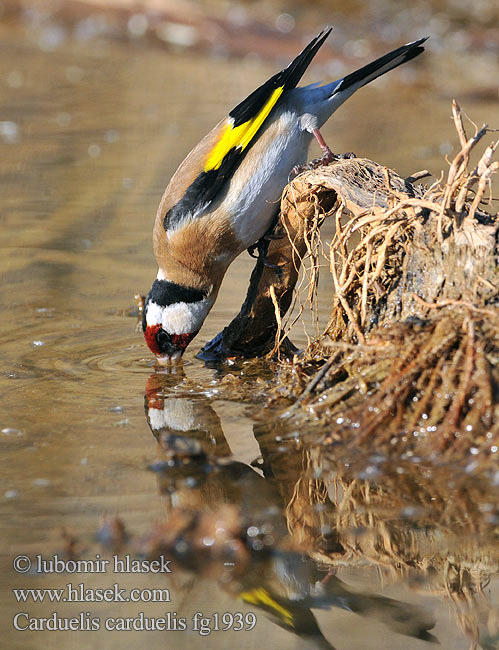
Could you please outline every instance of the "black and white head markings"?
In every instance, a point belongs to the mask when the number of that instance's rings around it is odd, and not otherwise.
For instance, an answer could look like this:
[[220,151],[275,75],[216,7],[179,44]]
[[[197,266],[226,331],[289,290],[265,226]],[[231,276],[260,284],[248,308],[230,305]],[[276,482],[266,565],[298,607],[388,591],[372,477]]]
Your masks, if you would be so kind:
[[170,361],[178,361],[189,343],[198,332],[213,302],[207,291],[185,286],[161,278],[160,272],[146,298],[143,312],[142,327],[147,344],[150,349],[159,359],[164,358]]

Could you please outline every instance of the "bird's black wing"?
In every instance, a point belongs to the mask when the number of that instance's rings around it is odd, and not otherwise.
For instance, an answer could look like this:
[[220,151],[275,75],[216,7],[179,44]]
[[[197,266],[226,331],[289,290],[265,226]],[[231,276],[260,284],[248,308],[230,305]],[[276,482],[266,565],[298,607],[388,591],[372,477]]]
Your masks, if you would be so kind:
[[205,160],[203,169],[187,189],[183,197],[164,215],[164,226],[167,231],[184,219],[187,214],[192,215],[211,202],[238,167],[260,132],[263,125],[272,111],[278,104],[283,93],[297,85],[312,60],[330,33],[332,28],[328,27],[318,34],[286,68],[275,75],[253,92],[230,112],[219,138]]

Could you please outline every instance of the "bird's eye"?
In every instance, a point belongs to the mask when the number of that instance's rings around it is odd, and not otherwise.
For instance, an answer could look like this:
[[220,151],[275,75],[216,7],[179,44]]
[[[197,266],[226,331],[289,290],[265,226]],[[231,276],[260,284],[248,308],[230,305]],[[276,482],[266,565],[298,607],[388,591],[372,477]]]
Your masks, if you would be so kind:
[[156,336],[158,344],[159,344],[160,348],[170,343],[171,341],[171,337],[165,330],[161,329],[158,331]]

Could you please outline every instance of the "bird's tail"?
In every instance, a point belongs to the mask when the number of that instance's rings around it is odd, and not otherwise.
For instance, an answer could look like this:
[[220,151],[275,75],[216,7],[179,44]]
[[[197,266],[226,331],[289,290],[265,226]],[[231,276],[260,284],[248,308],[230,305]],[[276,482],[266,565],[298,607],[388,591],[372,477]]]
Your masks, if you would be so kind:
[[332,95],[349,90],[353,92],[387,72],[416,57],[424,51],[422,44],[429,38],[425,37],[402,46],[390,52],[366,65],[343,78],[333,89]]

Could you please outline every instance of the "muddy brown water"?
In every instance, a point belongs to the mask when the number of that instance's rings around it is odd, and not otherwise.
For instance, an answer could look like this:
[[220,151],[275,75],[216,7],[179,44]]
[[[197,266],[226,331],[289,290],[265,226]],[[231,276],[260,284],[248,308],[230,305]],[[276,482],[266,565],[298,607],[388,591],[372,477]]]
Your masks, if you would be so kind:
[[[455,481],[453,468],[438,468],[439,486],[448,481],[448,506],[461,501],[468,488],[478,501],[466,521],[466,508],[447,520],[445,530],[438,527],[440,509],[432,511],[432,470],[422,469],[402,497],[404,508],[393,507],[393,472],[375,458],[346,478],[347,459],[310,459],[302,446],[262,429],[228,374],[248,382],[257,398],[269,374],[267,369],[246,378],[245,364],[221,372],[204,367],[193,355],[238,312],[253,263],[245,254],[232,266],[214,310],[186,355],[184,371],[162,377],[144,411],[144,395],[155,381],[151,358],[135,325],[133,295],[146,292],[156,272],[150,243],[152,222],[163,188],[185,153],[230,108],[275,70],[273,64],[207,58],[116,42],[77,43],[65,40],[52,50],[33,33],[13,26],[0,34],[1,297],[2,301],[0,390],[2,466],[1,494],[3,638],[8,649],[149,647],[154,648],[314,648],[421,648],[432,640],[416,638],[411,628],[396,628],[381,601],[362,617],[344,594],[310,601],[309,607],[328,642],[296,627],[283,630],[268,617],[269,609],[246,601],[222,582],[177,563],[172,575],[15,573],[11,567],[14,556],[63,553],[62,528],[79,539],[81,558],[101,553],[93,537],[102,517],[119,515],[133,537],[140,538],[176,507],[188,505],[205,509],[233,502],[251,518],[267,517],[275,538],[285,542],[288,527],[296,532],[296,512],[291,525],[290,509],[304,499],[299,486],[319,475],[324,481],[321,499],[310,489],[310,507],[329,507],[362,482],[356,506],[388,531],[394,522],[409,522],[412,533],[432,527],[432,537],[421,540],[416,556],[393,548],[370,554],[358,539],[334,566],[347,589],[372,597],[383,595],[433,614],[437,625],[431,630],[443,648],[468,648],[474,639],[489,649],[498,646],[493,612],[497,604],[496,496],[498,475],[479,476],[470,464],[468,476]],[[435,86],[428,64],[412,78],[399,75],[362,91],[338,113],[324,131],[336,150],[353,150],[407,174],[425,166],[438,173],[455,139],[446,89]],[[258,622],[251,631],[214,631],[207,637],[196,631],[106,632],[103,621],[112,617],[136,617],[141,611],[154,618],[171,611],[191,622],[194,613],[253,612]],[[217,471],[216,480],[180,480],[174,471],[151,472],[148,467],[158,455],[154,432],[167,431],[199,440],[213,457],[227,459],[227,469]],[[170,588],[170,603],[17,603],[12,588],[62,588],[69,582],[89,587]],[[261,579],[275,612],[290,609],[300,562],[307,566],[306,589],[326,576],[327,563],[312,540],[339,526],[338,511],[322,521],[311,515],[310,552],[293,556],[292,568],[275,568],[276,596],[257,562],[246,572]],[[67,617],[83,615],[101,618],[101,630],[72,633],[14,630],[13,615],[25,611],[18,624],[54,613]],[[469,101],[465,107],[477,122],[492,121],[498,105]],[[443,579],[431,582],[424,570],[440,555]],[[325,320],[331,288],[327,278],[321,282],[321,318]],[[383,495],[384,480],[387,503],[378,498],[375,513],[369,513],[369,489]],[[306,343],[304,328],[296,326],[292,338],[298,346]],[[342,548],[347,549],[348,517],[342,525]],[[429,496],[422,511],[417,496],[423,490]],[[407,458],[399,473],[410,473]],[[410,544],[401,533],[397,542]],[[313,67],[306,79],[315,81]]]

